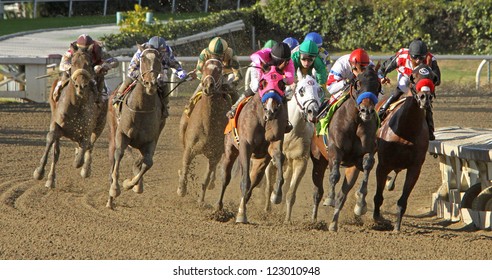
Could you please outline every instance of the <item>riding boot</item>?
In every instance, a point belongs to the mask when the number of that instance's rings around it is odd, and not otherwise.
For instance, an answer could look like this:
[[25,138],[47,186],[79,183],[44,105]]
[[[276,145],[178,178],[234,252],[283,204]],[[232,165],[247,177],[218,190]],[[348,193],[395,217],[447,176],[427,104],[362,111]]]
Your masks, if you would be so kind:
[[380,108],[378,114],[381,121],[384,119],[386,111],[393,102],[399,99],[399,97],[404,93],[399,89],[397,88],[395,92],[391,95],[389,97],[386,101]]
[[195,91],[192,96],[191,96],[187,105],[185,105],[185,109],[184,111],[188,117],[190,116],[195,104],[195,100],[194,100],[197,95],[202,89],[201,82],[197,87]]
[[95,103],[99,105],[102,103],[101,100],[101,92],[100,94],[98,86],[96,82],[97,81],[92,81],[91,84],[92,89],[95,95]]
[[131,78],[129,77],[128,76],[120,86],[117,91],[116,96],[113,97],[113,101],[112,102],[113,106],[121,102],[122,100],[123,93],[134,80]]
[[162,107],[162,119],[170,117],[169,116],[169,98],[167,97],[163,98],[161,100],[163,106]]
[[434,129],[433,113],[431,108],[429,107],[427,108],[426,109],[426,121],[428,126],[429,132],[429,140],[435,140]]
[[247,97],[254,95],[254,93],[251,89],[247,89],[243,94],[241,94],[237,100],[231,108],[226,114],[226,116],[230,119],[234,118],[237,108],[242,101]]
[[69,78],[69,74],[68,71],[63,71],[61,76],[57,83],[53,92],[53,99],[56,103],[57,102],[60,96],[61,91],[64,86]]
[[287,119],[287,124],[285,130],[285,134],[286,134],[292,131],[293,127],[292,123],[288,120]]

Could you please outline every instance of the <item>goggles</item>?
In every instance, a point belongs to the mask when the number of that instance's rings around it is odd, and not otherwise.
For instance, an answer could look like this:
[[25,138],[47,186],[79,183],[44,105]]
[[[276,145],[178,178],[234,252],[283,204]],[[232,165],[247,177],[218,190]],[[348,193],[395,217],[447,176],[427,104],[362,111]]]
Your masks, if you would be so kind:
[[311,56],[301,56],[300,60],[301,59],[303,61],[313,62],[315,58]]
[[411,55],[410,57],[415,60],[424,60],[426,56],[424,55]]

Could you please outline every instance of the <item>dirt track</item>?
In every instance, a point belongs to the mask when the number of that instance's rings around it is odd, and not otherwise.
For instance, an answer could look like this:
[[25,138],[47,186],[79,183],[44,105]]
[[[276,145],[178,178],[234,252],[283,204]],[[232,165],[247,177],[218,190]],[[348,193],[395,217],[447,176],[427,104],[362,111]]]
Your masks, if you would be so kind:
[[[323,230],[310,229],[309,219],[311,214],[311,192],[310,165],[299,189],[293,213],[293,225],[283,225],[285,204],[273,206],[273,213],[263,213],[263,190],[255,190],[248,206],[250,225],[236,225],[233,220],[223,223],[210,219],[219,192],[218,188],[208,191],[206,198],[207,205],[201,208],[197,203],[198,185],[189,186],[189,195],[181,199],[176,193],[182,149],[178,142],[178,121],[186,99],[178,98],[171,101],[171,115],[161,136],[152,169],[146,174],[146,189],[141,196],[126,190],[116,201],[115,211],[105,208],[108,192],[107,129],[96,144],[91,178],[83,180],[72,166],[75,145],[63,139],[58,168],[57,187],[51,190],[44,187],[44,181],[32,180],[32,174],[38,163],[45,145],[45,137],[49,124],[49,109],[48,105],[20,104],[0,104],[0,239],[0,259],[342,259],[492,259],[490,248],[492,233],[467,227],[460,223],[450,223],[428,215],[432,191],[436,191],[441,182],[437,160],[428,155],[420,178],[410,198],[407,213],[404,218],[401,233],[375,230],[372,226],[372,199],[375,188],[375,174],[371,173],[368,198],[369,211],[364,217],[362,226],[353,219],[353,190],[341,216],[339,233],[333,233]],[[437,127],[456,125],[466,127],[492,127],[491,95],[487,97],[439,97],[435,103],[434,116]],[[385,217],[394,220],[395,206],[401,191],[401,181],[397,181],[396,191],[386,192],[382,212]],[[239,180],[233,180],[226,193],[225,208],[235,214],[239,201]],[[131,156],[128,152],[123,160],[122,177],[128,176],[131,171]],[[319,217],[328,223],[331,219],[332,209],[323,207]],[[201,157],[195,165],[195,171],[201,175]]]

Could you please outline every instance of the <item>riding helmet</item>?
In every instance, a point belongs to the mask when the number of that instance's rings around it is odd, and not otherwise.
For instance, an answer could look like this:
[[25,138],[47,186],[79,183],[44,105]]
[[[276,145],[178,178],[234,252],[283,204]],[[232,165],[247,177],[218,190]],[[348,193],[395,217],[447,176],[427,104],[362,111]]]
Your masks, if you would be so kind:
[[300,53],[302,54],[306,54],[310,56],[317,56],[319,51],[318,47],[314,41],[309,40],[305,40],[300,46]]
[[268,48],[272,48],[277,42],[274,40],[271,39],[269,40],[264,44],[263,49]]
[[209,44],[208,49],[212,54],[217,55],[223,55],[226,50],[228,49],[228,45],[226,41],[220,37],[216,37],[212,39]]
[[427,55],[428,51],[426,44],[419,38],[412,41],[409,46],[409,54],[412,56],[423,56]]
[[154,37],[150,38],[147,44],[149,45],[149,47],[156,49],[161,49],[166,47],[166,43],[164,38],[157,36],[152,36]]
[[94,43],[94,41],[90,36],[86,34],[81,34],[76,41],[76,43],[77,47],[81,48],[85,48],[89,46]]
[[364,49],[360,48],[358,48],[351,53],[349,59],[350,63],[354,65],[358,63],[359,64],[363,67],[369,65],[370,61],[369,55],[367,53]]
[[318,47],[321,47],[323,42],[322,36],[319,34],[315,32],[309,32],[305,37],[304,41],[309,40],[314,41]]
[[291,51],[289,46],[285,43],[281,42],[282,43],[277,43],[272,47],[271,52],[272,59],[279,60],[285,60],[290,59],[291,55]]
[[292,37],[288,37],[283,40],[284,44],[285,43],[289,46],[291,50],[298,46],[299,44],[298,40]]

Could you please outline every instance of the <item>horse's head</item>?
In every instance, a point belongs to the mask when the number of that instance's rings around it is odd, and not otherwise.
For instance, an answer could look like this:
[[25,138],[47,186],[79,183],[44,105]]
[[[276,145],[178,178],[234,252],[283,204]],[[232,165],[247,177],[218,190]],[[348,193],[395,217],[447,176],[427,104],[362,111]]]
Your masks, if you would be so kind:
[[158,50],[149,47],[145,48],[143,46],[139,46],[139,48],[142,52],[141,51],[140,64],[140,75],[139,79],[145,88],[147,94],[154,94],[157,92],[158,84],[158,76],[161,72],[162,66],[161,59],[161,55]]
[[223,66],[221,61],[217,59],[211,59],[207,60],[204,65],[202,72],[202,77],[201,82],[203,94],[207,96],[210,96],[218,92],[222,84],[222,72]]
[[94,73],[92,66],[92,45],[87,49],[83,49],[72,46],[72,52],[73,54],[71,60],[71,74],[70,79],[75,89],[75,94],[80,97],[84,96],[84,94],[92,89],[91,83],[96,83],[93,79]]
[[434,82],[435,78],[435,75],[430,67],[424,64],[423,64],[414,69],[411,78],[411,86],[410,88],[413,96],[418,103],[420,110],[431,106],[435,88]]
[[321,102],[320,100],[323,95],[323,90],[314,78],[310,75],[306,75],[306,77],[297,83],[294,97],[298,107],[302,110],[305,119],[311,122],[315,122],[317,121],[316,117],[318,113],[319,107]]
[[377,74],[377,70],[372,67],[367,67],[363,72],[358,75],[353,85],[353,93],[356,100],[357,108],[359,112],[359,117],[365,122],[370,121],[375,115],[375,106],[378,101],[378,95],[381,90],[381,84]]
[[269,71],[265,73],[262,73],[260,80],[258,92],[262,102],[264,111],[265,112],[264,117],[265,121],[271,120],[275,119],[279,110],[282,105],[284,98],[285,92],[285,85],[283,81],[283,75],[280,70],[275,67],[270,67]]

